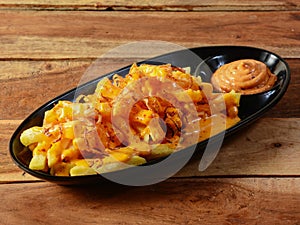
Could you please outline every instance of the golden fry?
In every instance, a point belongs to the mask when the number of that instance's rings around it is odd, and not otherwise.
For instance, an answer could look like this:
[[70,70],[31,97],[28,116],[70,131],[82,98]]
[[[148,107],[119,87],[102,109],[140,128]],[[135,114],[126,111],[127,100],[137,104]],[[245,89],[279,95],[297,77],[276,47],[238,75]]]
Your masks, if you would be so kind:
[[[57,176],[75,176],[96,174],[126,168],[124,165],[134,166],[143,164],[150,160],[167,156],[176,151],[185,147],[184,143],[192,143],[181,141],[189,136],[183,136],[183,130],[190,124],[187,105],[192,104],[197,114],[197,120],[192,123],[199,123],[198,140],[203,140],[239,122],[238,111],[240,95],[233,92],[222,94],[213,93],[211,84],[203,83],[200,77],[194,77],[180,68],[173,67],[169,64],[161,65],[139,65],[133,64],[125,78],[115,74],[112,79],[105,78],[98,82],[95,92],[90,95],[80,97],[81,102],[60,101],[50,110],[45,113],[42,127],[33,127],[24,131],[20,138],[21,142],[34,153],[29,166],[32,170],[41,170]],[[166,92],[161,97],[152,93],[162,93],[151,79],[134,91],[134,96],[141,99],[135,99],[134,105],[123,105],[118,109],[119,97],[121,93],[126,96],[125,100],[132,100],[133,98],[128,88],[144,78],[157,78],[160,82],[169,81],[179,88],[174,94]],[[169,102],[168,97],[171,97],[174,102]],[[143,95],[147,88],[148,96]],[[129,108],[130,113],[126,114],[125,110]]]

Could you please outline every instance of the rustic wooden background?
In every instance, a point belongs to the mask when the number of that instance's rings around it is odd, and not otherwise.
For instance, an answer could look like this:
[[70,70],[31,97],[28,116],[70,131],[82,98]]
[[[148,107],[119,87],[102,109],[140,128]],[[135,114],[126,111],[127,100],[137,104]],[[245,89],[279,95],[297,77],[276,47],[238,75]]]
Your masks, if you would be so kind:
[[[75,1],[27,0],[20,1],[8,0],[0,0],[0,193],[1,197],[0,212],[0,224],[81,224],[85,223],[106,224],[292,224],[300,224],[300,52],[300,4],[299,0],[265,1],[237,0],[139,1],[127,1],[121,0],[97,1],[81,0]],[[226,140],[214,163],[205,172],[199,172],[197,168],[199,161],[193,160],[175,176],[160,184],[136,188],[108,184],[84,187],[64,187],[41,181],[26,174],[14,165],[8,153],[8,142],[14,130],[33,110],[54,97],[72,88],[76,87],[82,75],[95,59],[113,48],[127,43],[146,40],[155,40],[171,42],[186,47],[192,47],[216,45],[244,45],[262,48],[272,51],[283,57],[290,65],[292,77],[288,91],[281,101],[261,119],[241,132]],[[115,55],[104,59],[104,68],[117,68],[132,63],[133,58]]]

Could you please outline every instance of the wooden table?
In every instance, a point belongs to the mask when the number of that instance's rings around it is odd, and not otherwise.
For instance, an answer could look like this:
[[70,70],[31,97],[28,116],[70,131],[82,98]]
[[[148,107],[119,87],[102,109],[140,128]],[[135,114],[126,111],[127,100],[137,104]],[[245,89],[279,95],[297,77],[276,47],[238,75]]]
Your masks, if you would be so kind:
[[[71,1],[67,0],[55,1],[29,0],[18,1],[12,0],[0,0],[0,88],[1,92],[0,107],[0,193],[1,197],[0,212],[0,224],[255,224],[300,224],[300,48],[300,2],[296,0],[273,0],[269,1],[233,0],[144,1],[86,0]],[[24,173],[12,162],[8,152],[8,143],[13,132],[23,119],[39,106],[56,96],[76,86],[84,72],[93,61],[113,48],[132,41],[156,40],[170,42],[186,47],[220,45],[244,45],[262,48],[275,52],[284,58],[290,65],[292,77],[288,91],[280,102],[262,118],[241,132],[226,140],[213,164],[203,172],[197,171],[198,161],[193,160],[176,175],[163,182],[153,185],[141,187],[130,187],[110,184],[86,186],[66,187],[39,180]],[[107,59],[104,68],[116,68],[132,63],[132,58],[121,58],[117,56]]]

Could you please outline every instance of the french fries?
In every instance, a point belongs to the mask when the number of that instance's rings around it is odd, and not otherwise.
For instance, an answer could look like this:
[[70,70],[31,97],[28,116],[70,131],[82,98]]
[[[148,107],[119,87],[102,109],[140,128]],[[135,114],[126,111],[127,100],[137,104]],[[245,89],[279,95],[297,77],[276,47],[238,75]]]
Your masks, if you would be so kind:
[[[29,169],[48,172],[52,175],[59,176],[73,176],[88,175],[113,171],[128,167],[144,164],[150,160],[165,157],[186,146],[181,146],[183,137],[182,132],[188,124],[185,106],[191,102],[194,106],[201,129],[197,140],[201,141],[210,137],[213,117],[220,118],[214,121],[220,121],[225,118],[225,129],[239,122],[238,109],[240,95],[233,92],[222,94],[213,93],[213,87],[207,83],[203,83],[199,77],[195,77],[187,73],[183,69],[174,67],[168,64],[155,66],[146,64],[138,66],[134,63],[125,77],[114,75],[112,79],[104,78],[98,83],[94,93],[86,96],[81,96],[81,102],[60,101],[50,110],[45,113],[42,127],[32,127],[21,133],[20,142],[31,150],[33,156],[29,165]],[[118,108],[118,100],[121,93],[126,94],[127,88],[139,79],[156,77],[159,81],[169,80],[179,87],[178,91],[172,96],[183,109],[176,108],[174,104],[161,96],[155,96],[155,87],[151,86],[151,79],[143,89],[148,89],[149,95],[137,100],[132,106],[128,115],[129,123],[121,122],[115,127],[116,120],[125,116],[124,108]],[[217,105],[219,100],[224,102],[225,106],[218,109],[216,113],[211,111],[211,105]],[[117,118],[114,122],[112,118]]]

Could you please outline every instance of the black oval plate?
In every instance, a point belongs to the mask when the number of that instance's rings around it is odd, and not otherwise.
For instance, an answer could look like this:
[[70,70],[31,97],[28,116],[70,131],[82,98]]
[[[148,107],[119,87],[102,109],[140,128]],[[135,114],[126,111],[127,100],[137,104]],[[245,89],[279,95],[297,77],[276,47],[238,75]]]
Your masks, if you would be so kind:
[[[237,46],[214,46],[212,47],[204,47],[182,50],[159,56],[139,63],[169,63],[175,66],[182,67],[191,67],[191,72],[196,71],[196,75],[200,75],[205,82],[210,82],[210,78],[212,74],[217,68],[226,63],[241,59],[254,59],[265,63],[278,78],[276,84],[271,90],[258,94],[243,96],[241,97],[239,111],[240,122],[234,126],[226,130],[225,137],[232,134],[238,130],[246,126],[260,117],[267,111],[271,109],[282,97],[286,91],[290,80],[290,72],[288,64],[279,56],[271,52],[261,49],[251,47]],[[116,73],[120,75],[126,75],[131,65],[115,71],[85,84],[76,89],[71,90],[59,96],[45,104],[35,111],[21,123],[12,136],[9,144],[11,157],[16,164],[18,166],[27,173],[41,179],[64,185],[94,183],[105,179],[100,175],[96,175],[67,177],[53,176],[43,172],[30,170],[28,166],[31,158],[31,152],[20,143],[20,134],[25,130],[33,126],[41,126],[45,111],[50,109],[60,100],[68,100],[73,101],[76,92],[80,92],[86,94],[94,92],[96,86],[99,80],[106,76],[109,77]],[[196,151],[201,149],[208,141],[198,143]],[[195,60],[196,57],[200,60]]]

